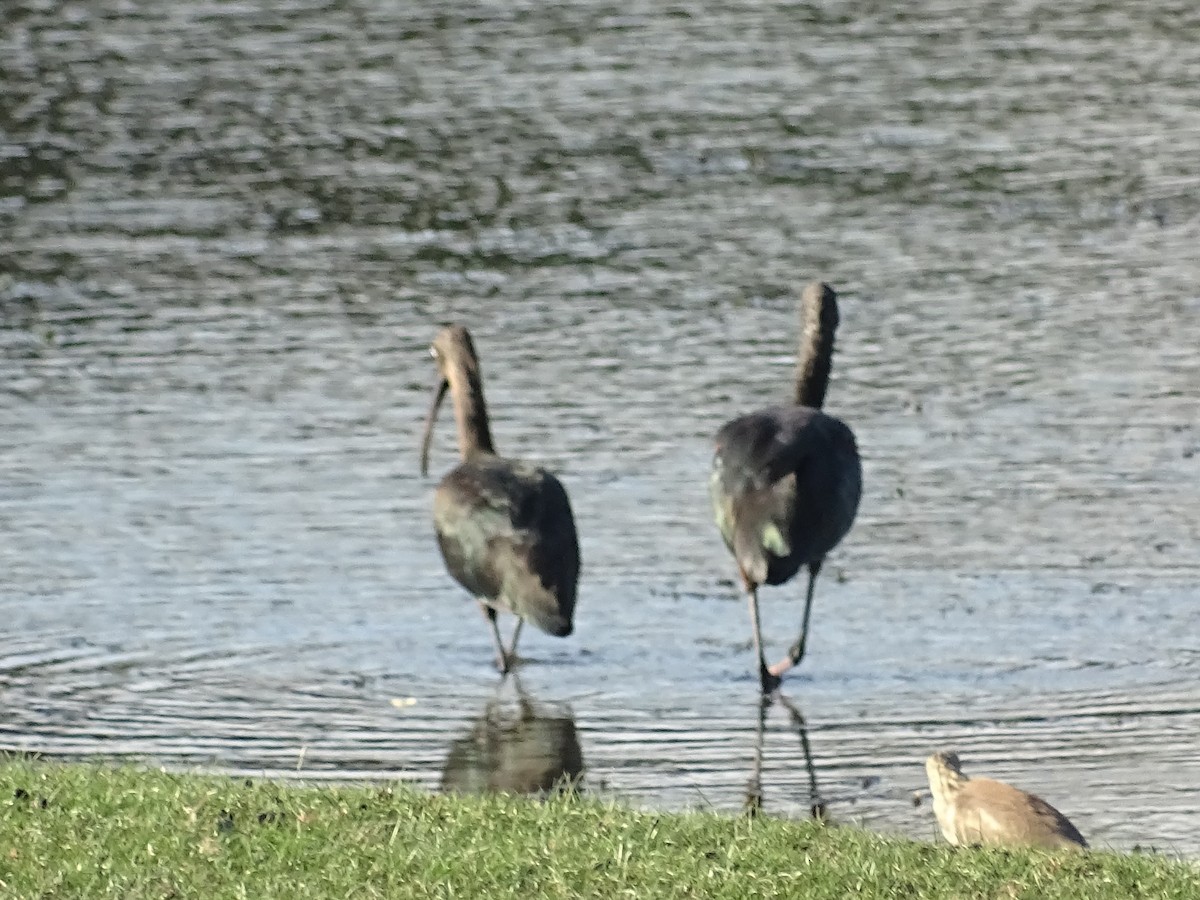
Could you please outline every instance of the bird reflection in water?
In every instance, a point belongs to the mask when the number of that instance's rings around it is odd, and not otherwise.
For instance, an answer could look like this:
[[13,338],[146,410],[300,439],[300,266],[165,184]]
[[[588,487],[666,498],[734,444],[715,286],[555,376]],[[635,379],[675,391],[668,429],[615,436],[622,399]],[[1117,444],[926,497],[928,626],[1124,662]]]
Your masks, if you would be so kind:
[[747,785],[744,807],[748,815],[755,816],[763,811],[764,799],[762,784],[762,773],[766,725],[769,709],[777,703],[788,714],[790,726],[796,731],[804,758],[808,777],[808,800],[810,813],[814,819],[824,822],[828,820],[827,808],[820,794],[816,777],[816,772],[807,732],[807,724],[799,708],[788,698],[777,692],[762,697],[759,703],[753,762],[750,778]]
[[573,713],[566,704],[545,705],[531,700],[514,675],[505,680],[514,684],[516,700],[506,700],[498,694],[488,702],[482,714],[467,734],[452,743],[442,774],[441,791],[467,793],[499,792],[544,795],[581,790],[584,764]]

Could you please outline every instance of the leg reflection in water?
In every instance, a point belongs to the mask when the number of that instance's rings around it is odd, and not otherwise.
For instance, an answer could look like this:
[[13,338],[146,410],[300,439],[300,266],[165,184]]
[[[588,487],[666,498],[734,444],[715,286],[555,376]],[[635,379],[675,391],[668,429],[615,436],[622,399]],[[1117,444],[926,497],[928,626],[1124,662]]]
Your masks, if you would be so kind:
[[758,716],[751,775],[747,785],[744,807],[748,815],[756,815],[763,811],[762,772],[767,718],[769,709],[776,703],[787,712],[790,724],[798,736],[808,775],[808,805],[813,818],[823,822],[828,820],[827,808],[820,795],[805,720],[798,707],[789,699],[778,692],[761,697],[758,708]]

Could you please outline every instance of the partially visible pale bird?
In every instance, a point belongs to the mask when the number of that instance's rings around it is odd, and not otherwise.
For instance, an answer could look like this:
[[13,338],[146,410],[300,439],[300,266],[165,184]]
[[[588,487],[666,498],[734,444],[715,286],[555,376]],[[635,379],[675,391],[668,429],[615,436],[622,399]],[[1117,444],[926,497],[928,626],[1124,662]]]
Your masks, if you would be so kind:
[[[434,496],[434,521],[439,547],[449,573],[476,598],[490,624],[498,669],[505,674],[513,664],[522,624],[527,619],[549,634],[562,637],[572,634],[580,561],[577,533],[567,493],[560,482],[546,470],[528,462],[501,458],[495,453],[483,391],[479,360],[467,328],[451,324],[438,333],[431,347],[439,377],[422,440],[420,468],[426,474],[432,430],[440,404],[448,391],[452,397],[462,462],[441,479]],[[518,618],[508,650],[503,646],[497,623],[497,611],[509,611]]]
[[1027,846],[1045,849],[1081,849],[1089,845],[1072,823],[1059,811],[1039,797],[1004,783],[986,778],[970,778],[962,773],[960,759],[955,752],[941,751],[930,756],[925,765],[933,800],[934,813],[945,838],[955,846],[986,845]]
[[[840,542],[853,524],[861,494],[861,466],[853,431],[840,420],[821,411],[830,376],[835,332],[839,320],[835,291],[823,282],[809,283],[801,297],[802,332],[797,363],[795,400],[792,404],[769,407],[729,421],[718,431],[709,487],[716,522],[726,544],[734,556],[748,599],[762,691],[768,693],[780,685],[780,676],[803,659],[816,579],[826,555]],[[760,585],[781,585],[807,565],[809,575],[800,634],[783,660],[768,668],[764,655],[757,593]]]

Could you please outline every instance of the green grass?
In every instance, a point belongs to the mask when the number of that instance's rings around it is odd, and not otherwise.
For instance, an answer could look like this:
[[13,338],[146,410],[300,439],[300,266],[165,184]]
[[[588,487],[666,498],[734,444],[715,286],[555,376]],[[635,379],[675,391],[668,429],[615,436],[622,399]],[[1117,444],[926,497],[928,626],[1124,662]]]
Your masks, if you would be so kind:
[[504,796],[480,798],[429,795],[401,787],[318,787],[91,765],[65,765],[0,758],[0,898],[323,898],[686,897],[707,898],[796,897],[1065,898],[1200,897],[1200,870],[1190,864],[1142,855],[1036,853],[964,850],[876,836],[860,830],[801,822],[704,814],[651,814],[572,795],[543,802]]

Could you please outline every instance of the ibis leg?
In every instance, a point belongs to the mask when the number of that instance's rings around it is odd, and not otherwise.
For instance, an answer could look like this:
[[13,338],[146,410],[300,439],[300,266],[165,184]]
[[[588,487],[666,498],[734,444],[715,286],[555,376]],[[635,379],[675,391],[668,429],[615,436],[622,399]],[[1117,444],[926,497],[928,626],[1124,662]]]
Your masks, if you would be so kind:
[[497,611],[490,606],[480,600],[480,607],[489,622],[495,650],[497,668],[503,674],[508,673],[508,658],[504,650],[497,622]]
[[821,562],[809,564],[809,577],[801,629],[798,638],[790,648],[785,658],[770,668],[770,674],[780,676],[801,661],[804,655],[814,593],[815,582],[821,567]]
[[507,654],[510,665],[514,663],[516,659],[516,654],[517,644],[524,624],[524,620],[518,616],[511,640],[509,650]]
[[765,661],[762,638],[756,585],[748,583],[747,588],[748,598],[753,631],[754,647],[758,663],[761,687],[764,694],[768,694],[777,688],[780,683],[779,677],[768,669]]

